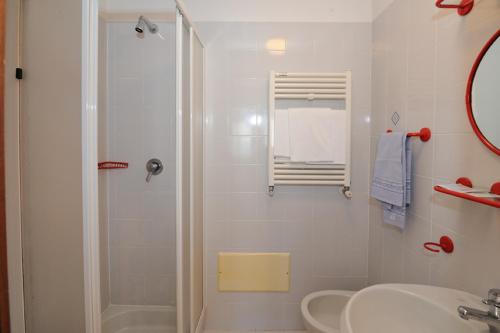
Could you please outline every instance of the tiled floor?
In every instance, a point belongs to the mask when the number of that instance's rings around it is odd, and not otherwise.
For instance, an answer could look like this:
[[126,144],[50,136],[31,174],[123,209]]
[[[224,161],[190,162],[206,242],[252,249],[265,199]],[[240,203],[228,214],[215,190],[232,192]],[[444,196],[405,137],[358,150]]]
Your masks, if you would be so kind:
[[236,331],[216,330],[205,330],[204,333],[307,333],[307,331],[301,330],[281,331],[272,331],[252,330]]
[[173,327],[163,327],[159,326],[161,327],[141,327],[125,328],[117,332],[118,333],[175,333],[177,328]]

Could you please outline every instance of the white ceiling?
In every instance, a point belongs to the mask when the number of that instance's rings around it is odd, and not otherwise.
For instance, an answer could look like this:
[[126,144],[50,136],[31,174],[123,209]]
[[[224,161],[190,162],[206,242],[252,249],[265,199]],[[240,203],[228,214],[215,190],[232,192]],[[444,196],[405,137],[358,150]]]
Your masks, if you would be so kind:
[[[382,10],[395,0],[184,0],[189,13],[194,21],[256,22],[371,22]],[[143,12],[169,12],[174,10],[175,6],[174,0],[100,0],[101,11],[112,13]],[[416,1],[434,1],[432,0],[412,0]]]
[[240,21],[263,22],[282,22],[286,21],[291,22],[350,22],[371,21],[372,17],[371,4],[372,0],[184,0],[195,22],[196,21]]

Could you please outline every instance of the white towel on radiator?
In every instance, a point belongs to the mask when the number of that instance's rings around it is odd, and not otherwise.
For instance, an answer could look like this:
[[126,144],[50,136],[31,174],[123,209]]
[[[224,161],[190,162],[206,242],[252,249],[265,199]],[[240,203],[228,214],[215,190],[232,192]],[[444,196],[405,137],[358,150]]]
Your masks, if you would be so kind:
[[289,122],[289,111],[286,109],[275,109],[274,130],[274,155],[277,157],[286,158],[290,158],[290,145]]
[[289,108],[290,156],[291,162],[322,163],[346,164],[347,119],[345,110],[334,110],[326,108]]

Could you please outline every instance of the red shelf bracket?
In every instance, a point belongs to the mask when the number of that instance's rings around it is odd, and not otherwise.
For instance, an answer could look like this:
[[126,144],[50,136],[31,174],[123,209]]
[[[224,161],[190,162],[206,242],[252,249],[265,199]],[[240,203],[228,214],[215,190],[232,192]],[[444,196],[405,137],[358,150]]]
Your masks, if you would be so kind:
[[[489,198],[478,197],[471,194],[453,191],[442,187],[437,185],[433,187],[435,191],[450,195],[471,201],[487,205],[496,208],[500,208],[500,200]],[[457,179],[456,183],[469,187],[473,187],[472,183],[470,179],[466,177],[462,177]],[[497,182],[492,185],[490,189],[490,193],[500,195],[500,182]]]
[[436,3],[436,7],[440,8],[449,9],[457,9],[457,11],[460,16],[464,16],[468,14],[472,9],[474,5],[474,0],[463,0],[458,4],[449,4],[443,3],[447,1],[445,0],[437,0]]

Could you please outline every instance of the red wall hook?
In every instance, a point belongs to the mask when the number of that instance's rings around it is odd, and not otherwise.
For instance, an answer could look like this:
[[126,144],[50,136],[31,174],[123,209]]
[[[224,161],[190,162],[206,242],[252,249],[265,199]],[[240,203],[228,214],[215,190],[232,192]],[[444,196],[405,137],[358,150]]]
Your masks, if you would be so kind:
[[440,239],[440,243],[430,242],[428,242],[424,243],[424,248],[432,252],[436,252],[437,253],[441,251],[441,250],[446,253],[452,253],[454,250],[454,245],[452,239],[447,236],[442,236]]
[[437,0],[436,3],[436,7],[440,8],[451,9],[457,9],[458,14],[462,16],[467,15],[472,9],[474,5],[474,0],[463,0],[458,4],[442,4],[447,0]]

